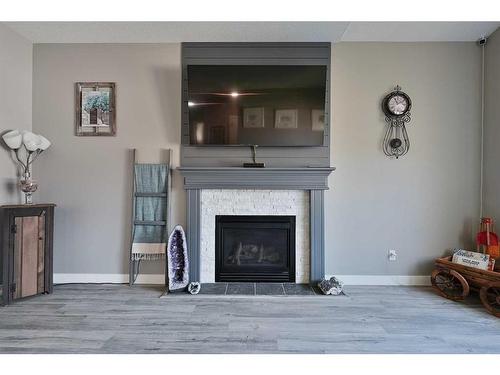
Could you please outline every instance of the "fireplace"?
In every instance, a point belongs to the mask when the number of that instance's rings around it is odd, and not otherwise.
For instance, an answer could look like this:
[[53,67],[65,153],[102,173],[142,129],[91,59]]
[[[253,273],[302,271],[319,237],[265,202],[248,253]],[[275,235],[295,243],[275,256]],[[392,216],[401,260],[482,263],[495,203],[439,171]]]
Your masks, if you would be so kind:
[[295,282],[295,216],[268,216],[254,215],[250,216],[236,215],[216,215],[215,261],[215,282],[222,282],[238,281],[243,282]]
[[[216,252],[215,244],[217,235],[215,216],[220,215],[292,215],[296,216],[295,282],[316,284],[325,276],[324,221],[324,191],[328,189],[328,177],[335,167],[282,167],[248,168],[225,166],[183,166],[178,168],[183,178],[183,186],[186,191],[187,223],[187,241],[189,245],[189,272],[190,280],[211,283],[215,282]],[[226,166],[235,161],[229,158]]]

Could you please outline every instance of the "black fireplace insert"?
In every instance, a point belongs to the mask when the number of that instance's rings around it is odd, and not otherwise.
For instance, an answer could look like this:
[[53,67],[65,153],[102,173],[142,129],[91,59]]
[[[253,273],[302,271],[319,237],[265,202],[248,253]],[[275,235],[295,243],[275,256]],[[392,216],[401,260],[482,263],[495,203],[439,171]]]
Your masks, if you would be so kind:
[[216,223],[215,282],[295,282],[295,216],[263,216],[259,215],[242,216],[216,215]]

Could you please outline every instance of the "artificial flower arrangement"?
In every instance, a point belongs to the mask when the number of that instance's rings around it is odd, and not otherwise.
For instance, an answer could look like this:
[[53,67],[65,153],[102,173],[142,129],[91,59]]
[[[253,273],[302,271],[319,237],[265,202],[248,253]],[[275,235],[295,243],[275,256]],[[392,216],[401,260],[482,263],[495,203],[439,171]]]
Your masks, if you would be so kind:
[[23,170],[22,177],[20,183],[21,190],[25,193],[25,204],[32,204],[32,193],[37,190],[38,184],[31,178],[31,169],[30,167],[35,159],[44,151],[49,148],[51,144],[48,139],[40,135],[35,134],[29,131],[12,130],[4,134],[2,137],[5,143],[10,149],[14,151],[16,158]]

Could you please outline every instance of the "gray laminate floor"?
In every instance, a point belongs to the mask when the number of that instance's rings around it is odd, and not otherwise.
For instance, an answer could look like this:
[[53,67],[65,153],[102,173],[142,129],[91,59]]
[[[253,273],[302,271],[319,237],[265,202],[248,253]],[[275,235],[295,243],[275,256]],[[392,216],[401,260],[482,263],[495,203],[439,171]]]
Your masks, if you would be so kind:
[[25,300],[0,308],[0,353],[500,353],[500,320],[488,314],[482,307],[477,297],[471,297],[464,303],[455,303],[435,295],[430,288],[404,287],[346,287],[347,296],[332,297],[328,296],[189,296],[181,298],[159,298],[163,290],[158,287],[114,285],[61,285],[55,287],[54,294]]

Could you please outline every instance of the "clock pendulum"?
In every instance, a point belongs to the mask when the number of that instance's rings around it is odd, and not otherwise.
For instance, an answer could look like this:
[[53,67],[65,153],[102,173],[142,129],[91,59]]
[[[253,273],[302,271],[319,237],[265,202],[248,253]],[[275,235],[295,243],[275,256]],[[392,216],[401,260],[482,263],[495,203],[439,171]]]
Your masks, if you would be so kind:
[[402,88],[398,85],[395,89],[384,98],[382,102],[382,109],[386,117],[387,128],[383,142],[383,148],[384,152],[387,156],[399,158],[399,157],[404,155],[409,151],[410,145],[408,134],[406,130],[405,124],[411,120],[410,113],[411,105],[411,100],[409,96],[400,89]]

